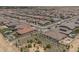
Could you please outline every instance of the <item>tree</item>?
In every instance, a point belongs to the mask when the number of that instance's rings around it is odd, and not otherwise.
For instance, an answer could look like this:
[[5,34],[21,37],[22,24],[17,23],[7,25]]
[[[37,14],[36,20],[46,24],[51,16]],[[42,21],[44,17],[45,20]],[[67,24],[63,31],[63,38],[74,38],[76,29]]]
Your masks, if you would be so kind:
[[63,52],[66,52],[65,48],[64,50],[63,48]]
[[79,52],[79,48],[78,47],[77,52]]
[[27,46],[24,47],[27,48]]
[[33,40],[29,40],[30,43],[33,43]]
[[66,48],[69,49],[70,47],[70,45],[66,45]]
[[20,48],[20,51],[23,52],[23,48]]
[[27,43],[29,43],[29,40],[27,40]]
[[35,43],[33,46],[35,47]]
[[46,48],[51,48],[51,46],[52,45],[48,44],[47,43]]
[[39,41],[38,40],[37,44],[41,44],[43,42]]
[[63,19],[64,19],[64,15],[62,14],[60,14],[60,18]]
[[35,40],[37,41],[38,40],[35,36]]
[[44,50],[46,50],[46,47],[44,47]]
[[31,48],[33,46],[30,44],[28,44],[28,48]]

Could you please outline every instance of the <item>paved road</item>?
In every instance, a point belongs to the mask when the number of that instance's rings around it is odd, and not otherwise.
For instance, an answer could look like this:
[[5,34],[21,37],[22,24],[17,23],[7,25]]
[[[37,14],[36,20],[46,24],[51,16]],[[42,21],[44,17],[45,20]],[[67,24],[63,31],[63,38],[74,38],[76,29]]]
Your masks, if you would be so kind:
[[39,30],[39,29],[42,30],[40,29],[45,29],[57,26],[58,23],[60,23],[60,24],[64,22],[70,21],[70,19],[75,19],[79,18],[79,16],[74,16],[74,17],[67,19],[62,20],[58,22],[45,26],[41,26],[33,24],[34,23],[30,23],[26,22],[29,24],[35,27]]

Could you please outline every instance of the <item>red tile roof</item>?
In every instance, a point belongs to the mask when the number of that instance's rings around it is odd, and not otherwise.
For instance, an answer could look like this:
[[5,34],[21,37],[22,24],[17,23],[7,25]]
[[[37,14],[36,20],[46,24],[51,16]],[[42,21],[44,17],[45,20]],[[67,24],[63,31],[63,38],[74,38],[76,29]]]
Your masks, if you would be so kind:
[[32,26],[25,24],[21,24],[23,25],[20,25],[16,27],[17,29],[17,33],[22,34],[24,34],[35,30],[35,29],[31,27]]

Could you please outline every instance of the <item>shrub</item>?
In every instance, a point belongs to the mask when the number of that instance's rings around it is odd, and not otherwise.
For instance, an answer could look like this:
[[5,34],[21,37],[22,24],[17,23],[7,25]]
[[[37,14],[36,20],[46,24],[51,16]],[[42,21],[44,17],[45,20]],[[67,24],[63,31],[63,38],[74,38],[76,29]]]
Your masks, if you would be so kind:
[[39,41],[38,40],[37,44],[41,44],[43,42]]
[[23,52],[23,48],[20,48],[20,51]]
[[52,45],[48,44],[47,43],[46,48],[51,48],[51,46]]
[[28,44],[28,48],[31,48],[33,46],[30,44]]
[[34,51],[37,52],[41,52],[38,50]]
[[77,51],[78,53],[79,51],[79,47]]

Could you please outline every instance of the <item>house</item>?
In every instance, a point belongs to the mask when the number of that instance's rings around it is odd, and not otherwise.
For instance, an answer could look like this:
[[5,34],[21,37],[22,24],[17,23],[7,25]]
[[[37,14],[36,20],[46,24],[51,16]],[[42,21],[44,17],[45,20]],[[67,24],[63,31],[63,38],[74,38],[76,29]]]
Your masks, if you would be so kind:
[[70,30],[74,29],[75,27],[75,23],[70,21],[66,22],[64,22],[59,26],[67,28]]
[[62,19],[56,18],[51,19],[55,22],[60,21]]
[[71,33],[73,31],[71,30],[67,27],[63,26],[59,26],[59,32],[67,35]]
[[42,26],[45,26],[50,24],[50,21],[39,21],[38,24]]
[[31,32],[35,30],[35,28],[30,26],[29,24],[22,24],[18,25],[14,28],[18,30],[15,31],[19,34],[23,34]]
[[6,24],[7,26],[12,27],[10,26],[15,26],[19,24],[20,23],[14,20],[10,20],[10,22]]
[[1,29],[9,28],[7,26],[3,25],[4,26],[0,26],[0,30]]
[[66,35],[61,33],[57,30],[55,29],[51,29],[53,30],[50,30],[44,33],[43,34],[47,36],[52,38],[53,39],[60,40],[65,38],[66,37],[68,36]]
[[70,19],[70,21],[63,22],[60,26],[66,27],[70,29],[71,30],[72,30],[78,26],[79,26],[79,20],[77,19]]

